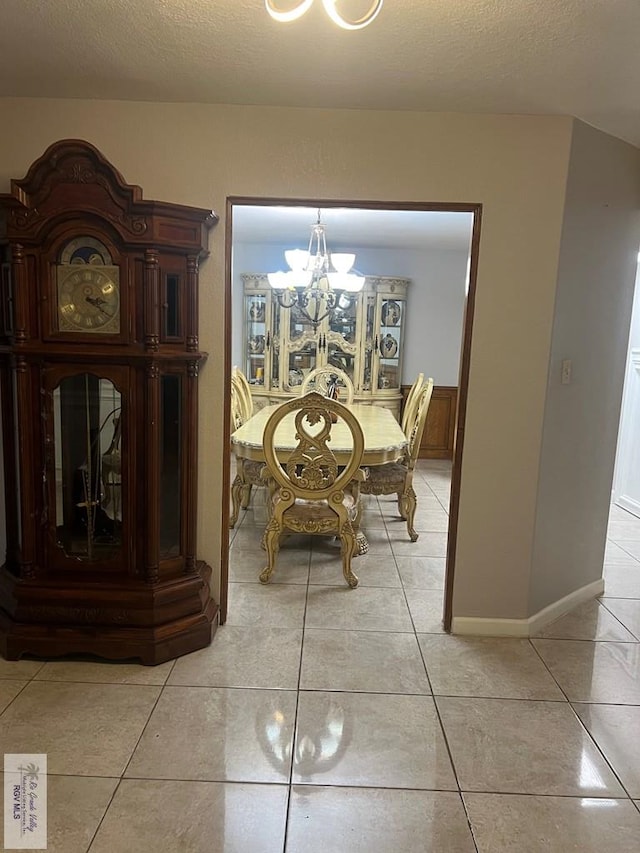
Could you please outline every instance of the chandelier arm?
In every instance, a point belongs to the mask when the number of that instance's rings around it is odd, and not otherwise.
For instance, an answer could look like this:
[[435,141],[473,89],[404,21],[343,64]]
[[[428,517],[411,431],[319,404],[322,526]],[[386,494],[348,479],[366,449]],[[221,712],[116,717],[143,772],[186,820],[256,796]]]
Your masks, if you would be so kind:
[[313,0],[302,0],[297,6],[292,9],[285,11],[278,9],[273,0],[265,0],[265,7],[270,16],[275,20],[279,22],[290,22],[296,20],[306,13],[313,3]]
[[303,314],[309,321],[312,325],[315,332],[320,323],[327,317],[331,315],[332,309],[327,308],[325,313],[314,316],[309,315],[305,308],[301,309]]
[[[324,319],[332,314],[336,306],[337,298],[335,292],[322,290],[316,287],[310,287],[300,293],[298,299],[300,309],[305,317],[313,324],[314,331]],[[309,306],[313,302],[315,309],[313,316],[309,313]],[[320,313],[321,309],[320,304],[323,300],[325,304],[324,313]]]
[[[271,290],[276,296],[277,301],[281,308],[288,309],[292,308],[297,304],[298,300],[297,294],[293,293],[289,290]],[[285,299],[285,295],[290,298]]]
[[325,10],[333,22],[344,29],[351,30],[356,30],[364,28],[374,20],[381,10],[383,4],[383,0],[374,0],[369,9],[363,16],[351,22],[345,18],[337,11],[336,7],[338,0],[322,0]]

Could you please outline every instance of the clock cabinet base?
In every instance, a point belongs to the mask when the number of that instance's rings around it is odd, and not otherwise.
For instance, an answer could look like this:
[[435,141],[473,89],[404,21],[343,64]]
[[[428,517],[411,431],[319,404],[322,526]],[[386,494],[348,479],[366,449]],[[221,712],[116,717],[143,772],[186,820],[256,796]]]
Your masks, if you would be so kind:
[[0,653],[6,660],[17,660],[26,654],[47,660],[72,655],[91,655],[110,660],[139,659],[144,665],[156,665],[208,646],[217,627],[219,616],[218,606],[210,597],[209,583],[211,568],[200,560],[195,574],[138,587],[108,583],[92,585],[73,583],[20,582],[3,568],[0,572]]

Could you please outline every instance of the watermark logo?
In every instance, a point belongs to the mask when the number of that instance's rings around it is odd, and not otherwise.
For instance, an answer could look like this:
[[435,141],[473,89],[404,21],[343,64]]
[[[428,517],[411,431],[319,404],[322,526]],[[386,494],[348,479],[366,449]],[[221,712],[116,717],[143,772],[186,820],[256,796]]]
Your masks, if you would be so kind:
[[47,849],[47,754],[4,754],[4,849],[33,850]]

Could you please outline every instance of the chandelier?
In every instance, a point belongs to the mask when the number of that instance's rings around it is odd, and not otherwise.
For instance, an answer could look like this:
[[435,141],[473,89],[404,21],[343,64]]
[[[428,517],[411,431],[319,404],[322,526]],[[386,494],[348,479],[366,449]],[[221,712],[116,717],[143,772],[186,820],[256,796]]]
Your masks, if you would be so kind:
[[296,306],[299,311],[312,325],[315,331],[320,322],[333,313],[336,307],[345,308],[350,305],[354,294],[362,290],[366,277],[350,271],[355,261],[355,253],[327,253],[325,227],[321,222],[321,211],[318,210],[317,221],[312,227],[308,250],[293,249],[283,252],[290,270],[268,273],[268,281],[280,306],[287,309]]
[[[359,18],[352,20],[345,19],[336,9],[338,0],[322,0],[325,10],[333,22],[345,30],[356,30],[364,28],[376,18],[382,8],[383,0],[374,0],[365,14]],[[271,17],[280,22],[288,22],[298,19],[312,6],[313,0],[302,0],[294,7],[284,11],[278,8],[278,4],[272,0],[265,0],[265,7]]]

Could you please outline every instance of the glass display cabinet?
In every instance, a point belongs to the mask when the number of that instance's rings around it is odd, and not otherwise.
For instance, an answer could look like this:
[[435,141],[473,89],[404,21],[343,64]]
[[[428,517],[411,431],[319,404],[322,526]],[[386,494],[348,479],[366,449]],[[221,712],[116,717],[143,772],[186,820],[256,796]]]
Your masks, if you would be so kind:
[[258,292],[247,294],[244,299],[244,326],[246,330],[246,344],[244,373],[251,384],[261,386],[265,385],[265,376],[269,377],[269,366],[267,360],[271,345],[271,305],[268,292],[263,290]]
[[367,276],[362,292],[340,298],[335,309],[315,327],[297,307],[282,308],[271,291],[265,274],[243,274],[243,347],[247,377],[250,383],[255,407],[260,408],[268,403],[281,401],[299,393],[299,388],[308,372],[318,367],[333,365],[341,369],[352,379],[355,390],[355,401],[387,406],[398,416],[401,402],[402,359],[408,279],[391,277]]
[[0,200],[1,301],[0,362],[7,554],[0,571],[0,654],[12,660],[26,653],[47,658],[83,652],[113,659],[136,658],[153,665],[209,644],[219,611],[209,592],[211,567],[196,557],[198,371],[206,356],[198,347],[198,264],[207,254],[208,230],[218,219],[210,210],[143,200],[141,188],[129,185],[94,147],[80,140],[64,140],[51,146]]

